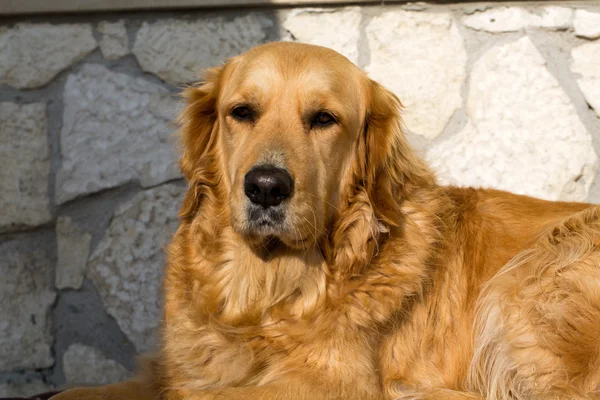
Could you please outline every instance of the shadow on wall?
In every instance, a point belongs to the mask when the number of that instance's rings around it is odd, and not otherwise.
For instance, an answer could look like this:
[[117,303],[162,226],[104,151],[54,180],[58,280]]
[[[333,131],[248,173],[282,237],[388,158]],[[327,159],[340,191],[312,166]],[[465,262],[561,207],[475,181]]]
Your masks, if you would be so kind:
[[173,121],[181,107],[177,94],[182,84],[196,81],[202,69],[215,65],[258,44],[283,38],[275,10],[227,10],[218,12],[198,11],[59,15],[11,17],[0,23],[0,157],[2,194],[0,200],[0,276],[8,278],[0,280],[0,396],[24,396],[67,385],[111,383],[126,378],[135,367],[135,354],[153,349],[161,310],[160,290],[164,265],[163,248],[176,228],[178,209],[185,187],[178,170]]

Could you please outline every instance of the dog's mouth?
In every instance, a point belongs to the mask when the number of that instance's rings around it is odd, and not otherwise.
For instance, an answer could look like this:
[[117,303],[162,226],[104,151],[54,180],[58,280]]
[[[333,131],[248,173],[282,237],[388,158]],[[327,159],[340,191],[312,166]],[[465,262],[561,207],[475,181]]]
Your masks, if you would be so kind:
[[307,235],[298,227],[294,227],[286,216],[286,204],[275,207],[264,208],[253,204],[248,204],[246,208],[246,217],[244,235],[252,242],[262,244],[269,243],[275,241],[291,248],[303,248],[312,243],[313,235]]
[[288,170],[277,165],[268,163],[259,163],[250,168],[244,175],[242,189],[246,199],[246,203],[243,210],[244,216],[243,232],[249,237],[263,239],[269,237],[275,237],[280,238],[290,231],[290,224],[286,215],[292,197],[294,193],[294,179]]
[[286,222],[284,206],[270,207],[267,208],[251,203],[246,206],[245,213],[245,220],[243,234],[254,242],[258,241],[263,242],[269,240],[269,238],[280,238],[286,234],[289,230]]
[[247,208],[247,221],[249,233],[260,236],[276,236],[284,232],[284,225],[285,213],[282,206],[265,208],[255,204],[249,204]]
[[[298,194],[295,189],[295,182],[288,170],[270,165],[260,165],[250,169],[244,176],[244,184],[242,188],[245,198],[238,223],[234,225],[237,229],[249,242],[263,246],[274,239],[289,248],[306,248],[316,241],[314,230],[301,221],[307,220],[297,209],[298,205],[292,205]],[[308,224],[314,227],[316,223]]]

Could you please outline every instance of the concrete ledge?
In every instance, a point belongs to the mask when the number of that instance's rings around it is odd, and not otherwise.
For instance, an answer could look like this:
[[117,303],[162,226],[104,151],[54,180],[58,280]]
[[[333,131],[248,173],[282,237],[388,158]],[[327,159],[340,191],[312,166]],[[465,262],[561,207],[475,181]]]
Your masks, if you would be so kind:
[[200,8],[215,8],[249,6],[290,5],[365,3],[380,3],[380,0],[82,0],[58,0],[50,1],[28,0],[0,0],[0,15],[36,14],[41,13],[60,13],[106,11],[142,10],[155,9]]

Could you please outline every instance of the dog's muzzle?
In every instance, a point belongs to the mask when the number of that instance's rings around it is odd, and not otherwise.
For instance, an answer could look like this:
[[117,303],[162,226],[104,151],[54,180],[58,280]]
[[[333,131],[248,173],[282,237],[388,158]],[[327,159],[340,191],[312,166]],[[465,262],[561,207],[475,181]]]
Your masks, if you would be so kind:
[[252,168],[245,176],[244,181],[244,193],[250,201],[247,210],[248,221],[257,229],[265,228],[269,227],[274,228],[282,223],[284,219],[284,210],[286,203],[293,195],[294,181],[290,174],[284,169],[271,166],[261,166]]
[[246,195],[252,203],[261,206],[265,209],[277,206],[291,197],[293,189],[293,180],[289,173],[284,169],[266,166],[252,168],[245,176],[244,183],[244,191]]

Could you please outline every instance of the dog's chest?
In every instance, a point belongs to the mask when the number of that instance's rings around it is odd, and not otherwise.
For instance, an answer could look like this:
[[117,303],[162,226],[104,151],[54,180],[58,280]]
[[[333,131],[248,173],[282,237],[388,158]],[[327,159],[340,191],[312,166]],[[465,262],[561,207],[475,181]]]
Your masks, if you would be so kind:
[[376,377],[373,362],[379,337],[376,327],[385,322],[402,303],[403,296],[397,294],[397,274],[415,284],[405,286],[411,293],[419,289],[419,273],[388,263],[385,271],[380,271],[373,265],[373,272],[362,278],[338,282],[318,254],[283,254],[272,260],[257,259],[254,254],[234,246],[227,259],[206,269],[191,298],[199,300],[197,307],[190,308],[190,319],[194,319],[195,310],[205,310],[206,314],[192,323],[178,323],[171,326],[190,326],[186,333],[179,332],[177,348],[170,358],[188,372],[182,385],[197,389],[254,384],[266,384],[299,372],[321,376],[328,373],[342,375],[327,377],[333,379],[357,375]]
[[[361,377],[373,377],[372,364],[373,342],[359,329],[349,324],[344,315],[323,313],[310,317],[299,318],[293,315],[285,314],[286,309],[278,310],[279,314],[266,316],[256,326],[246,326],[214,332],[218,336],[225,338],[219,349],[215,348],[203,350],[215,354],[232,354],[227,357],[214,357],[201,373],[213,374],[220,371],[222,383],[245,385],[264,385],[294,376],[300,373],[325,378],[325,374],[333,374],[326,379],[340,380],[340,375],[348,376],[346,372],[349,367],[362,370]],[[226,371],[237,371],[236,381],[223,382],[231,379]],[[212,343],[209,333],[207,343]],[[287,310],[295,308],[292,304]]]
[[[184,367],[188,372],[184,386],[201,389],[234,385],[247,385],[266,384],[300,373],[321,375],[326,371],[335,374],[343,374],[350,365],[355,369],[364,369],[363,376],[372,376],[371,363],[373,347],[365,333],[352,324],[344,310],[331,307],[326,296],[322,299],[303,296],[301,291],[294,291],[291,295],[269,307],[261,309],[262,315],[255,314],[258,309],[247,309],[250,314],[233,313],[224,304],[220,311],[211,315],[210,323],[194,327],[181,337],[194,338],[187,341],[188,349],[180,352],[179,356],[185,357]],[[340,379],[337,375],[330,379]]]

